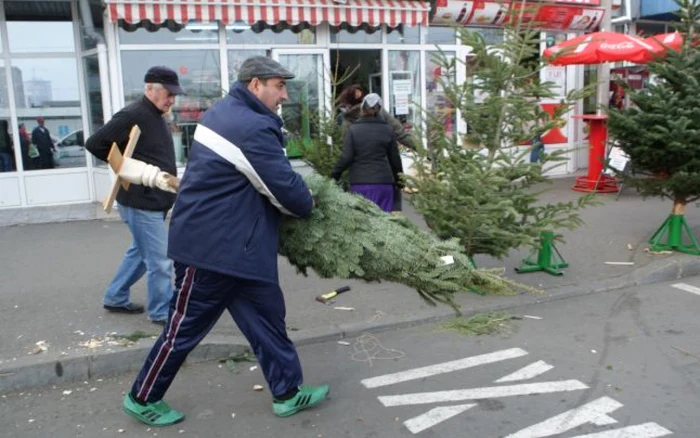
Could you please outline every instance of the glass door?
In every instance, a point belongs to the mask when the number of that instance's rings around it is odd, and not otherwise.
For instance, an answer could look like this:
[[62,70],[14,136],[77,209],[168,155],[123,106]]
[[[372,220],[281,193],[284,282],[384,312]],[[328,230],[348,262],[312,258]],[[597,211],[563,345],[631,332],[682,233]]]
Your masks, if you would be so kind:
[[295,78],[287,81],[289,99],[282,105],[281,116],[284,121],[284,128],[290,134],[287,143],[287,155],[291,158],[300,157],[299,141],[309,146],[312,137],[318,133],[318,121],[322,115],[330,116],[330,106],[326,99],[330,94],[330,82],[328,78],[328,51],[321,49],[274,49],[271,56],[297,76]]

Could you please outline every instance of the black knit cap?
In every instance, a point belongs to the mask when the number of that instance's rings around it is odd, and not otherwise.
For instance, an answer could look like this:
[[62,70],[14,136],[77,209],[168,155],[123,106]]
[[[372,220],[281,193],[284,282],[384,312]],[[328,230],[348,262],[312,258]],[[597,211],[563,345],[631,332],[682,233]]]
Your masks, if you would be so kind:
[[246,59],[242,64],[238,73],[238,81],[249,81],[256,77],[262,79],[277,77],[287,79],[291,79],[295,77],[295,75],[282,66],[280,63],[264,56],[256,56]]
[[171,93],[175,95],[182,95],[186,94],[183,88],[180,86],[178,77],[175,71],[163,66],[154,66],[148,70],[144,78],[144,83],[160,83]]

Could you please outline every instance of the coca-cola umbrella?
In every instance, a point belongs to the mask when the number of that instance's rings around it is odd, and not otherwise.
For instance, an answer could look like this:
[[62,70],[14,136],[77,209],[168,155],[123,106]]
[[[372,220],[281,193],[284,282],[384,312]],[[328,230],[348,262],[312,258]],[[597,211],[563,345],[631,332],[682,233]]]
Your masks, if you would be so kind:
[[682,33],[677,32],[656,35],[645,38],[645,41],[654,47],[654,54],[658,55],[662,55],[666,53],[668,49],[676,51],[680,51],[683,45],[684,39]]
[[585,34],[552,46],[544,51],[544,57],[550,59],[550,65],[561,65],[596,64],[606,62],[616,62],[627,61],[637,63],[644,63],[650,61],[654,55],[663,53],[663,46],[655,42],[631,35],[612,32],[594,32],[596,33]]

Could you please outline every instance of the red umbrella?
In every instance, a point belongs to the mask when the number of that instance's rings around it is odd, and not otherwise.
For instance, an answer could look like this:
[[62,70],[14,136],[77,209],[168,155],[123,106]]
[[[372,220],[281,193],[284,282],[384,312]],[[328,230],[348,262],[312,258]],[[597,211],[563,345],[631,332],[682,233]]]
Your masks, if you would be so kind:
[[651,53],[659,53],[661,45],[654,42],[650,42],[635,36],[611,32],[594,32],[596,33],[585,34],[552,46],[544,51],[544,57],[551,59],[551,65],[594,64],[605,62],[615,62],[626,61],[638,63],[648,62],[653,57]]
[[663,55],[669,49],[676,51],[681,51],[684,40],[683,35],[678,32],[656,35],[646,38],[645,41],[654,46],[654,53],[658,55]]

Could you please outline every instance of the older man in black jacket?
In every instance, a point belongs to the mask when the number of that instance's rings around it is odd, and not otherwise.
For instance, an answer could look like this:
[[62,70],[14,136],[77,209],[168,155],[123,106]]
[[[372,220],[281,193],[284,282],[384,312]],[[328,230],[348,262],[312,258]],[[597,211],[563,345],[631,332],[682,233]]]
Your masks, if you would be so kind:
[[[165,226],[165,218],[175,199],[175,194],[153,187],[142,185],[131,185],[128,190],[120,188],[116,198],[120,215],[133,235],[133,243],[128,249],[113,280],[106,290],[104,298],[104,308],[111,312],[130,313],[143,313],[144,307],[130,301],[130,287],[148,272],[148,315],[150,320],[161,325],[167,321],[170,300],[172,296],[172,263],[167,257],[167,234]],[[177,174],[174,146],[170,129],[163,118],[175,101],[175,96],[184,92],[174,71],[165,67],[152,67],[145,75],[145,96],[117,112],[108,123],[94,133],[86,142],[86,148],[99,159],[106,160],[113,141],[123,150],[128,142],[128,135],[134,124],[139,126],[141,134],[133,152],[133,158],[154,166],[172,175]]]

